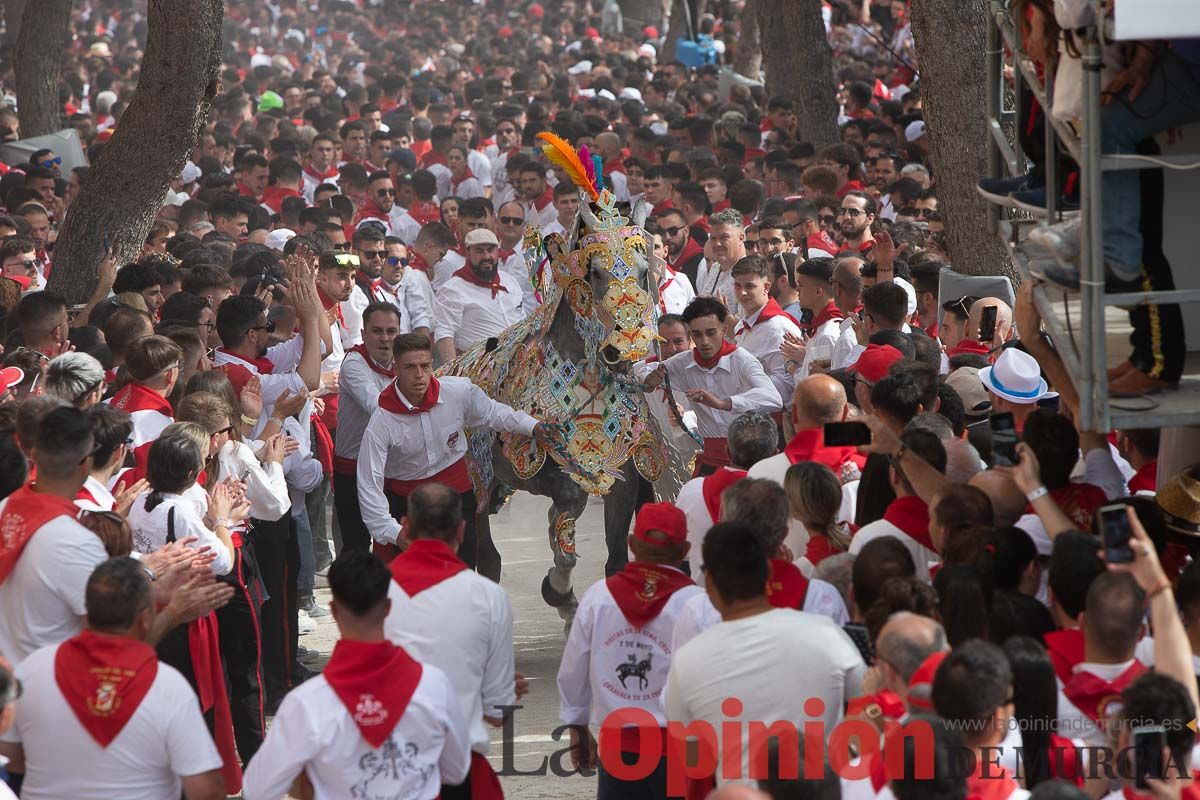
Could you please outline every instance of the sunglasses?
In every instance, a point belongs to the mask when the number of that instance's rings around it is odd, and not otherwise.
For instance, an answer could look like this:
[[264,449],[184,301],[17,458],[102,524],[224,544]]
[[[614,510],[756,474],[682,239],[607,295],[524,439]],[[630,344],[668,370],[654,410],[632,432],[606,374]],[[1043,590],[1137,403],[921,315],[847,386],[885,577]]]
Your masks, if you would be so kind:
[[379,196],[394,196],[396,193],[394,189],[380,189],[375,193]]
[[234,429],[234,425],[230,425],[212,434],[217,436],[231,433]]
[[516,226],[524,224],[525,220],[523,217],[498,216],[498,221],[502,224]]
[[215,322],[210,321],[206,322],[198,323],[198,327],[202,327],[206,329],[210,334],[215,328]]
[[383,250],[375,251],[360,250],[361,257],[368,261],[372,261],[383,258],[387,252]]
[[333,244],[332,249],[341,252],[345,252],[351,249],[351,242],[344,242],[342,243]]
[[828,225],[832,225],[836,222],[837,216],[835,215],[822,215],[818,218],[820,223]]
[[662,228],[663,232],[669,236],[673,237],[678,235],[682,231],[686,229],[686,226],[675,226],[673,227]]
[[47,159],[41,162],[43,167],[48,167],[61,165],[62,161],[62,157],[56,157],[52,159]]
[[399,265],[407,267],[409,263],[408,259],[394,256],[390,256],[386,259],[386,263],[390,266],[394,267]]
[[42,263],[40,259],[34,258],[36,259],[26,260],[15,262],[5,265],[5,269],[11,269],[19,267],[23,267],[27,271],[31,271],[40,267]]
[[852,218],[856,218],[864,215],[865,212],[856,208],[843,208],[838,210],[838,216],[844,216],[848,215]]
[[264,324],[250,327],[246,332],[257,330],[264,330],[269,334],[274,333],[276,328],[275,322],[273,320],[269,320]]
[[339,266],[347,266],[360,267],[360,260],[357,255],[349,254],[342,254],[340,253],[335,256],[335,263]]

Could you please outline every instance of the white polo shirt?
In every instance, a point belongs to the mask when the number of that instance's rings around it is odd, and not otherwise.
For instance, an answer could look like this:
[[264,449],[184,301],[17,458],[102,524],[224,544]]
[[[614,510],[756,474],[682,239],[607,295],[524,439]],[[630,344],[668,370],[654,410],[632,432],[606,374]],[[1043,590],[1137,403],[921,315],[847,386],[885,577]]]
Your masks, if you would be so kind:
[[436,666],[449,680],[466,725],[469,748],[481,754],[487,754],[490,743],[489,729],[482,717],[502,717],[505,713],[496,707],[515,703],[513,633],[511,602],[505,589],[468,568],[410,597],[394,579],[389,586],[390,611],[385,623],[385,636],[423,664]]
[[242,797],[246,800],[276,800],[286,795],[294,779],[303,771],[312,784],[315,798],[405,798],[431,800],[439,795],[442,783],[458,784],[466,779],[471,761],[464,723],[447,676],[434,666],[424,662],[420,679],[401,719],[381,748],[372,748],[361,733],[347,708],[321,674],[293,689],[284,698],[262,744],[244,772]]
[[78,720],[54,679],[57,644],[37,650],[15,669],[24,689],[13,726],[0,740],[22,744],[26,762],[26,775],[20,796],[25,800],[113,800],[171,800],[182,796],[181,778],[220,769],[223,763],[204,722],[196,694],[180,673],[170,666],[159,661],[156,677],[135,712],[108,747],[103,749]]
[[739,415],[750,411],[773,412],[783,409],[781,395],[765,372],[758,358],[741,347],[723,357],[712,369],[705,369],[698,364],[691,350],[674,355],[665,362],[672,389],[682,391],[692,388],[702,388],[719,398],[730,398],[733,404],[730,411],[717,410],[700,403],[693,403],[699,434],[704,438],[726,438],[730,423]]
[[452,337],[456,350],[464,351],[481,341],[500,334],[509,327],[524,319],[523,303],[524,293],[512,275],[503,270],[497,270],[501,288],[494,297],[490,288],[472,283],[452,275],[438,291],[433,316],[433,338],[435,343]]

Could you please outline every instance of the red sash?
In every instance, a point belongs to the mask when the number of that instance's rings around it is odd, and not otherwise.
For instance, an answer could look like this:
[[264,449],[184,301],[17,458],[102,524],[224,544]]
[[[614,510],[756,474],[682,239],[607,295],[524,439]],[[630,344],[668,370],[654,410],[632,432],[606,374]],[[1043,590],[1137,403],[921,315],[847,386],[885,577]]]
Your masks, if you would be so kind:
[[79,510],[70,499],[39,492],[31,482],[14,491],[8,498],[0,515],[0,584],[6,579],[15,567],[27,543],[41,527],[60,516],[76,517]]
[[364,344],[360,343],[347,350],[347,354],[352,353],[358,353],[370,369],[378,374],[394,379],[395,378],[394,365],[394,361],[391,367],[385,368],[379,365],[369,354]]
[[112,407],[130,413],[143,410],[155,410],[169,417],[173,417],[173,410],[169,402],[157,392],[138,382],[134,381],[123,387],[114,397],[111,402]]
[[773,558],[770,561],[770,576],[767,586],[767,592],[768,600],[773,607],[800,610],[804,602],[809,582],[795,564],[785,560]]
[[717,353],[710,359],[705,359],[700,356],[698,349],[693,348],[692,352],[696,363],[704,369],[709,370],[713,369],[719,362],[724,357],[732,353],[737,349],[737,345],[725,340]]
[[675,592],[687,586],[693,585],[693,581],[680,570],[660,565],[634,561],[626,564],[622,571],[606,579],[606,584],[622,614],[631,625],[640,629],[657,617],[665,604]]
[[457,557],[448,544],[437,539],[418,539],[413,541],[407,549],[393,560],[389,564],[393,580],[411,597],[444,581],[467,569],[467,565]]
[[[314,454],[316,459],[321,465],[326,475],[333,474],[333,457],[334,445],[331,432],[326,420],[314,413],[311,417],[312,426],[314,435]],[[326,408],[327,416],[332,404],[333,412],[332,418],[336,421],[336,395],[331,395],[326,398]]]
[[755,327],[760,323],[775,317],[784,317],[796,324],[799,328],[799,322],[790,314],[782,309],[774,298],[769,298],[767,302],[760,311],[753,324],[749,324],[744,320],[740,323],[736,332],[738,334],[744,333]]
[[362,642],[342,639],[336,644],[330,659],[323,672],[324,677],[350,714],[365,740],[375,749],[382,746],[401,719],[419,683],[423,670],[422,666],[402,649],[388,641]]
[[1157,459],[1146,464],[1138,470],[1132,479],[1128,482],[1128,490],[1130,494],[1135,494],[1139,492],[1145,491],[1153,493],[1157,491],[1157,470],[1158,464]]
[[127,637],[104,635],[85,629],[78,635],[63,642],[55,654],[54,675],[57,686],[78,720],[102,748],[106,748],[118,735],[134,714],[152,685],[157,674],[158,660],[154,649],[147,644]]
[[1070,681],[1074,674],[1074,667],[1084,660],[1085,649],[1084,636],[1082,630],[1078,629],[1063,630],[1053,631],[1044,635],[1043,639],[1057,676],[1064,685]]
[[947,356],[952,357],[964,354],[989,355],[991,348],[975,339],[965,338],[958,342],[955,346],[947,350]]
[[503,292],[508,293],[508,288],[502,285],[500,273],[498,268],[490,281],[486,281],[476,274],[474,270],[469,266],[464,266],[452,274],[457,277],[467,282],[480,287],[490,289],[492,298],[496,298],[499,292]]
[[444,484],[462,495],[472,489],[470,474],[464,457],[438,472],[424,478],[409,480],[385,478],[384,483],[385,490],[401,497],[406,497],[422,484],[434,482]]
[[703,499],[706,507],[714,524],[721,520],[721,500],[724,490],[745,478],[748,471],[730,467],[723,467],[703,478],[701,487]]
[[883,519],[898,528],[909,537],[927,549],[937,552],[929,535],[929,512],[927,504],[918,497],[898,497],[890,504],[885,512]]
[[469,773],[470,793],[472,800],[503,800],[504,796],[499,779],[486,756],[472,751]]
[[202,711],[213,711],[213,740],[223,760],[221,772],[227,792],[239,792],[241,787],[242,774],[235,741],[228,692],[225,682],[219,640],[219,632],[216,613],[210,612],[187,625],[188,647],[197,693]]
[[1119,699],[1120,694],[1126,687],[1148,669],[1137,660],[1112,681],[1106,681],[1086,671],[1076,671],[1064,686],[1063,693],[1078,709],[1095,722],[1104,724],[1108,716],[1107,708],[1112,701]]
[[392,413],[403,414],[415,414],[428,412],[436,405],[440,394],[440,383],[436,377],[431,377],[430,382],[421,403],[416,406],[410,407],[401,400],[398,388],[394,382],[384,389],[379,396],[379,404],[381,408]]

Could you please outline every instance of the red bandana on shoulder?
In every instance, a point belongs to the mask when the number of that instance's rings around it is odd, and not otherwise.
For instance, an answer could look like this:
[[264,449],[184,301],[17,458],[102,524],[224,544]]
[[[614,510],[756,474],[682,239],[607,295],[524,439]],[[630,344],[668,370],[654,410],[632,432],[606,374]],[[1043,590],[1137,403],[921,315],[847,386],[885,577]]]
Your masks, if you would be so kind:
[[422,666],[402,649],[388,641],[372,642],[349,641],[344,639],[336,644],[330,659],[322,674],[353,719],[364,739],[375,749],[382,746],[403,716],[424,672]]
[[347,350],[347,354],[352,353],[357,353],[365,361],[369,368],[378,374],[394,379],[395,378],[394,363],[391,367],[385,368],[379,365],[368,352],[364,344],[360,343]]
[[740,323],[736,332],[738,334],[745,333],[765,321],[775,317],[784,317],[791,321],[799,327],[799,322],[793,316],[782,309],[774,298],[770,298],[759,312],[753,324],[749,324],[744,320]]
[[129,413],[145,410],[155,410],[167,416],[173,416],[173,410],[169,402],[161,394],[136,381],[128,384],[119,391],[114,397],[111,404],[115,408]]
[[737,349],[737,345],[727,341],[723,341],[722,345],[718,352],[710,359],[706,359],[702,358],[697,348],[693,348],[692,352],[696,363],[704,369],[713,369],[719,362],[724,357],[732,353]]
[[474,285],[484,288],[490,289],[492,298],[495,298],[499,292],[503,292],[508,293],[508,288],[502,285],[498,268],[490,281],[482,279],[470,266],[465,266],[453,273],[454,276]]
[[883,519],[896,527],[926,549],[936,552],[929,534],[929,512],[927,504],[919,497],[897,497],[890,505],[885,512]]
[[809,584],[808,580],[794,563],[781,559],[770,559],[770,576],[767,586],[768,600],[773,607],[800,610],[803,605]]
[[102,748],[106,748],[118,735],[134,714],[152,685],[157,673],[158,661],[155,650],[147,644],[127,637],[102,635],[86,629],[77,636],[62,643],[55,654],[54,671],[55,680],[67,703],[81,724]]
[[60,516],[76,517],[79,510],[72,500],[36,491],[33,483],[22,486],[9,496],[0,515],[0,584],[4,581],[13,570],[30,539],[43,525]]
[[382,391],[379,398],[380,408],[393,413],[402,414],[415,414],[427,412],[437,404],[440,393],[440,383],[436,377],[431,377],[424,398],[419,405],[412,407],[408,406],[400,397],[399,390],[395,383],[391,384]]
[[1043,640],[1051,660],[1055,673],[1065,686],[1074,675],[1074,667],[1084,660],[1085,647],[1083,632],[1079,629],[1068,629],[1049,632],[1043,636]]
[[658,616],[665,604],[676,591],[693,584],[691,578],[679,570],[666,566],[633,561],[628,563],[622,571],[606,579],[606,585],[622,613],[630,624],[641,629]]
[[1112,703],[1119,700],[1122,691],[1148,669],[1140,662],[1135,660],[1128,668],[1110,682],[1085,671],[1076,671],[1064,686],[1063,693],[1078,709],[1095,722],[1103,724],[1109,717]]
[[445,542],[433,539],[417,539],[411,543],[407,549],[393,560],[389,565],[393,578],[400,587],[411,597],[454,576],[468,568]]
[[810,329],[811,333],[815,333],[821,326],[830,321],[839,321],[844,319],[845,315],[834,301],[830,300],[827,304],[813,319],[810,325]]

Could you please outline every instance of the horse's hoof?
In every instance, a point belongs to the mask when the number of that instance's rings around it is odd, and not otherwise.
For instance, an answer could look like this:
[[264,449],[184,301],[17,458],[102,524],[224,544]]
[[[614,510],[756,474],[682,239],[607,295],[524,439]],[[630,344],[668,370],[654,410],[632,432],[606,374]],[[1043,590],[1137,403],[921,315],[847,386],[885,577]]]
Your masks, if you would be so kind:
[[574,598],[573,590],[569,588],[564,592],[559,592],[553,588],[548,575],[543,578],[541,588],[541,592],[544,602],[551,607],[558,608],[570,603]]

